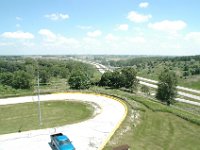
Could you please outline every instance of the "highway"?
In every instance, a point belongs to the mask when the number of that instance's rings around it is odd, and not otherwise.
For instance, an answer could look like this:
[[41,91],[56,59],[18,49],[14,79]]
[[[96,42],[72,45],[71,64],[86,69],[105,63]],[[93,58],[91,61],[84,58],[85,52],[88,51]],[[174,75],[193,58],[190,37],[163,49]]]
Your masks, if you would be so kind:
[[[196,94],[200,94],[200,91],[198,90],[196,90],[184,87],[178,86],[177,85],[177,89],[181,91],[178,91],[178,95],[180,95],[190,99],[191,97],[191,99],[195,99],[196,101],[193,101],[181,98],[176,98],[175,100],[177,101],[186,103],[194,105],[200,106],[200,102],[195,102],[197,101],[200,101],[200,96],[194,95]],[[139,83],[145,85],[149,87],[154,88],[156,89],[158,86],[157,87],[158,81],[145,78],[137,76],[137,78],[139,81]],[[82,62],[88,63],[95,66],[102,74],[107,71],[111,71],[113,70],[99,63],[88,61],[84,61]],[[193,93],[195,94],[191,94],[191,92]],[[182,91],[183,89],[185,92]],[[190,93],[187,93],[188,92]]]

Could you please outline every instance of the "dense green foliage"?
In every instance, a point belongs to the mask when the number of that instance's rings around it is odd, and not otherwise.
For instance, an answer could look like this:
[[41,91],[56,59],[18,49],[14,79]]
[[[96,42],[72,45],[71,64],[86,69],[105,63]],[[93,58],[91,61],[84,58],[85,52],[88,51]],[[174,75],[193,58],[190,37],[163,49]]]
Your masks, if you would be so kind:
[[[32,87],[37,84],[38,77],[39,77],[40,85],[52,84],[52,80],[59,79],[65,79],[65,83],[69,78],[73,73],[73,75],[79,73],[83,74],[87,74],[87,76],[86,77],[90,79],[94,83],[98,81],[98,76],[94,67],[88,64],[72,60],[67,57],[62,58],[56,57],[16,57],[12,56],[8,57],[2,57],[4,56],[0,57],[0,83],[1,91],[7,91],[8,94],[10,92],[6,90],[3,89],[27,89],[32,90]],[[9,87],[11,88],[6,88]]]
[[1,73],[0,76],[0,84],[2,84],[6,86],[10,86],[16,89],[30,89],[33,85],[32,81],[33,77],[32,75],[24,71],[16,71],[13,73],[9,73],[11,72],[5,73]]
[[71,73],[70,79],[69,77],[68,83],[70,86],[70,88],[75,89],[88,89],[90,87],[91,83],[91,82],[88,75],[86,73],[82,72],[76,72],[72,74]]
[[166,102],[169,106],[172,102],[173,104],[174,99],[176,96],[177,92],[176,88],[177,84],[177,78],[174,72],[172,72],[168,70],[164,70],[164,72],[163,70],[159,76],[159,80],[157,92],[156,94],[156,98],[164,102]]
[[13,76],[12,87],[16,88],[17,89],[29,89],[33,86],[32,82],[32,78],[33,78],[31,74],[29,74],[24,71],[18,71],[14,72]]
[[138,83],[138,80],[136,78],[136,74],[137,74],[135,70],[136,69],[134,69],[130,67],[128,67],[124,68],[115,70],[112,72],[106,72],[103,74],[99,83],[102,86],[106,86],[114,88],[122,88],[122,87],[132,90],[136,88]]

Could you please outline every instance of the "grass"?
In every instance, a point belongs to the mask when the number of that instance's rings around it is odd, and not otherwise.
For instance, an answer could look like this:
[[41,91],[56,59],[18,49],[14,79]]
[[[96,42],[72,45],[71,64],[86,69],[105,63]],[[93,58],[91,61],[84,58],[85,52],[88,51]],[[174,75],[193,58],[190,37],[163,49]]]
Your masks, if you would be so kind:
[[200,100],[189,97],[180,95],[177,95],[177,98],[181,98],[187,100],[200,103]]
[[27,95],[32,95],[33,94],[33,90],[27,90],[19,89],[15,89],[9,86],[4,86],[0,84],[0,98],[9,97],[13,97]]
[[0,106],[0,134],[12,133],[14,132],[31,130],[36,129],[46,128],[60,126],[68,124],[70,124],[82,121],[87,119],[92,116],[93,112],[93,108],[89,105],[85,103],[76,102],[68,101],[52,101],[50,102],[41,102],[42,120],[42,124],[43,125],[39,126],[38,115],[38,107],[37,103],[29,103],[10,105],[5,105]]
[[173,68],[172,69],[172,71],[176,72],[178,79],[178,84],[179,86],[183,86],[189,88],[200,90],[200,75],[191,75],[187,76],[187,78],[182,77],[183,72],[181,68],[177,66],[172,67],[172,65],[173,64],[167,63],[166,64],[161,62],[159,64],[155,64],[153,68],[149,68],[147,67],[140,69],[136,70],[138,71],[137,75],[142,77],[154,80],[157,80],[158,82],[159,75],[161,71],[165,68],[169,68],[169,66]]
[[[94,87],[89,90],[84,92],[94,92],[107,94],[123,98],[128,102],[129,112],[128,110],[128,115],[125,120],[106,146],[104,150],[112,150],[112,148],[122,144],[127,144],[131,146],[131,149],[137,150],[143,149],[150,150],[154,149],[159,150],[177,149],[175,150],[184,149],[196,150],[200,149],[199,141],[200,137],[200,124],[199,107],[182,103],[176,103],[169,107],[163,104],[146,97],[118,90],[107,89],[96,87]],[[17,123],[13,121],[13,124],[17,124],[16,128],[11,132],[16,132],[25,124],[29,124],[32,120],[27,121],[28,123],[22,123],[24,119],[20,119],[22,121]],[[35,114],[35,129],[39,129],[38,123],[37,114]],[[1,124],[3,120],[0,120],[0,132],[4,132],[5,129],[3,129]],[[35,106],[35,110],[37,113],[37,106]],[[22,131],[27,129],[23,128],[22,127]],[[8,128],[7,124],[4,128]],[[43,124],[43,128],[47,128]],[[139,115],[139,117],[137,118],[134,117]],[[58,107],[63,107],[61,106],[55,106]],[[56,111],[53,113],[56,114]],[[23,124],[20,126],[20,123]],[[51,125],[52,123],[47,124]],[[0,109],[1,112],[1,106]]]
[[196,106],[196,105],[189,104],[178,102],[177,102],[172,105],[172,106],[176,108],[184,110],[190,112],[194,114],[196,114],[200,115],[200,106]]
[[[131,150],[153,150],[151,149],[158,150],[169,150],[173,149],[180,150],[196,150],[200,149],[199,141],[200,137],[200,126],[191,120],[187,121],[189,118],[194,117],[198,121],[200,121],[200,116],[192,114],[192,113],[177,109],[173,107],[169,107],[164,105],[157,102],[152,101],[142,97],[135,95],[130,96],[130,94],[116,90],[109,90],[109,93],[111,93],[126,99],[128,103],[129,110],[128,115],[123,123],[111,139],[104,149],[105,150],[112,150],[112,148],[119,145],[128,144],[131,148]],[[139,114],[139,118],[132,119],[135,113]],[[100,89],[101,93],[104,90]]]
[[[200,135],[198,134],[200,131],[200,127],[184,120],[171,114],[159,112],[154,112],[148,109],[144,112],[140,112],[139,123],[135,126],[133,126],[133,122],[129,119],[125,121],[118,131],[104,149],[105,150],[110,150],[114,147],[124,144],[128,144],[131,148],[131,150],[153,150],[151,149],[158,150],[169,150],[173,149],[180,150],[197,150],[200,148],[199,141]],[[128,125],[130,128],[124,132]]]
[[200,75],[196,75],[194,76],[190,76],[185,79],[180,80],[179,82],[180,86],[184,86],[190,88],[200,90]]
[[[200,149],[199,141],[200,137],[200,124],[199,107],[180,103],[176,103],[170,107],[156,101],[140,96],[136,94],[132,94],[118,90],[107,89],[99,88],[95,88],[91,90],[101,93],[106,93],[115,96],[120,97],[126,101],[129,108],[128,117],[127,115],[126,119],[111,139],[104,149],[105,150],[112,150],[113,147],[120,145],[127,144],[131,146],[131,150],[138,150],[142,149],[151,150],[153,149],[158,150],[163,150],[174,149],[179,150],[186,149],[196,150]],[[135,114],[139,114],[139,118],[134,118]],[[188,108],[194,109],[194,111],[189,111]]]
[[[11,97],[23,96],[30,95],[36,95],[37,93],[37,85],[36,85],[31,89],[15,89],[11,87],[7,86],[0,85],[0,98]],[[46,94],[58,92],[63,92],[67,90],[65,89],[69,89],[69,86],[67,86],[66,81],[66,79],[52,78],[50,83],[46,85],[40,85],[40,93],[42,94]]]
[[136,102],[140,103],[152,111],[157,112],[165,112],[170,113],[183,119],[189,121],[198,125],[200,125],[200,118],[198,114],[195,114],[185,110],[167,106],[164,104],[160,102],[153,99],[149,99],[149,98],[139,95],[135,94],[133,94],[119,90],[107,89],[95,87],[92,89],[91,90],[96,92],[99,93],[107,94],[113,96],[115,96],[119,98],[126,99],[124,100],[129,99]]

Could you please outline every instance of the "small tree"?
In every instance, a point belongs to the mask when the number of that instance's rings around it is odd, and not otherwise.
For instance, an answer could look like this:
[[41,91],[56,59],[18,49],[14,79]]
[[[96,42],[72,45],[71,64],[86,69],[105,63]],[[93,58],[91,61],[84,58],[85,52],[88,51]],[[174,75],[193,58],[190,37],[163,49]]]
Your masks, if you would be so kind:
[[142,92],[148,95],[150,95],[150,92],[149,87],[145,86],[147,85],[142,85],[141,90]]
[[159,100],[167,103],[167,105],[171,105],[169,104],[173,103],[175,97],[177,93],[176,87],[177,85],[177,78],[174,72],[172,72],[166,69],[167,70],[162,71],[159,77],[158,90],[157,88],[156,98],[159,99]]
[[129,89],[132,91],[130,92],[132,92],[137,89],[138,83],[138,81],[136,77],[137,72],[136,72],[134,68],[128,67],[126,67],[122,69],[121,72],[121,76],[123,77],[121,81],[123,82],[122,85],[124,86],[121,86]]

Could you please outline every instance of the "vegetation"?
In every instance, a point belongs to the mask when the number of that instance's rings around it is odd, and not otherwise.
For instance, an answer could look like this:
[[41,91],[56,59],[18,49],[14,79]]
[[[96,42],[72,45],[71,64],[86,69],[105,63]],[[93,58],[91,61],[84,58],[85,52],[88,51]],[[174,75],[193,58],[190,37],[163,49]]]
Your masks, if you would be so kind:
[[100,56],[95,56],[98,57],[93,59],[96,60],[105,65],[113,67],[124,67],[129,66],[134,67],[137,71],[137,75],[143,77],[145,77],[151,79],[158,80],[160,72],[164,69],[174,70],[176,74],[179,81],[179,85],[200,90],[200,61],[200,55],[196,56],[173,57],[159,57],[141,56],[135,57],[137,56],[105,56],[104,58]]
[[162,101],[167,103],[167,105],[171,105],[169,104],[173,103],[174,99],[176,96],[177,92],[176,88],[177,84],[177,80],[176,76],[174,72],[170,72],[169,70],[166,70],[162,71],[159,77],[158,89],[157,88],[156,98]]
[[199,116],[178,108],[172,107],[173,105],[169,107],[157,101],[153,101],[147,98],[137,95],[118,90],[108,89],[106,90],[102,88],[93,88],[94,91],[107,94],[121,98],[125,100],[127,104],[128,108],[128,115],[125,120],[120,127],[115,133],[104,149],[106,150],[110,150],[118,145],[127,144],[133,149],[137,150],[144,149],[173,149],[182,150],[192,149],[196,150],[200,148],[199,141],[200,135],[196,133],[200,132],[200,116]]
[[[43,125],[39,126],[38,117],[37,103],[29,103],[10,105],[0,106],[0,134],[3,134],[15,132],[21,132],[29,130],[45,128],[61,126],[64,125],[79,122],[84,120],[87,119],[92,116],[93,112],[93,108],[89,105],[84,103],[68,101],[53,101],[49,102],[41,102],[42,118],[42,124]],[[69,114],[73,114],[74,115],[69,115]]]
[[[39,67],[34,59],[20,58],[7,58],[5,57],[0,59],[0,76],[6,76],[0,78],[0,90],[1,96],[7,94],[12,95],[13,93],[21,95],[24,93],[29,94],[34,92],[33,89],[14,88],[8,83],[12,83],[9,77],[13,76],[16,71],[23,71],[33,76],[32,83],[36,83],[36,79],[38,70],[41,75],[40,80],[41,87],[40,88],[42,93],[49,93],[57,91],[66,91],[69,85],[73,89],[85,89],[84,91],[108,94],[122,99],[128,104],[128,115],[126,119],[105,148],[109,150],[121,144],[127,144],[131,146],[131,149],[200,149],[199,142],[200,135],[198,134],[200,130],[200,115],[199,106],[195,106],[182,103],[173,103],[169,106],[166,106],[162,101],[158,101],[149,95],[151,89],[145,86],[141,86],[141,91],[144,93],[135,92],[134,94],[130,92],[136,87],[137,87],[136,72],[140,75],[154,79],[159,79],[158,73],[160,73],[163,68],[170,71],[160,76],[161,81],[166,83],[170,86],[174,85],[176,80],[175,75],[170,73],[173,69],[181,84],[189,85],[186,81],[190,81],[194,77],[195,82],[191,82],[191,86],[195,85],[200,86],[199,82],[195,83],[200,79],[198,74],[192,75],[191,72],[191,66],[199,65],[199,56],[195,57],[175,57],[133,58],[139,62],[138,63],[130,64],[131,67],[118,69],[113,72],[108,72],[104,73],[98,85],[104,86],[107,88],[91,86],[97,83],[100,76],[94,68],[88,65],[68,59],[59,60],[43,58],[37,60]],[[5,112],[7,115],[7,120],[11,122],[5,126],[1,125],[6,120],[0,120],[0,126],[1,126],[0,133],[4,133],[4,131],[12,132],[28,130],[29,129],[25,125],[29,126],[31,125],[23,120],[31,118],[28,122],[35,118],[35,127],[32,129],[38,129],[37,107],[33,106],[34,108],[35,115],[31,116],[33,113],[28,114],[28,118],[24,117],[20,121],[16,123],[14,117],[17,110],[12,108],[7,109],[6,107],[13,107],[10,105],[0,107],[0,111]],[[114,55],[112,62],[127,61],[126,57],[121,56],[120,60]],[[7,130],[9,128],[9,124],[20,124],[16,128]],[[46,112],[45,107],[50,107],[42,102],[42,113]],[[171,100],[173,96],[173,91],[169,91],[170,96],[165,95],[163,101],[167,96]],[[43,78],[48,80],[42,80],[42,70],[45,70],[44,74],[49,75]],[[31,110],[29,106],[24,107],[26,108],[19,108],[23,111],[26,109]],[[50,121],[48,124],[53,124],[51,119],[45,119],[43,120]],[[64,104],[56,105],[60,110]],[[47,128],[46,124],[43,124],[41,128]],[[74,110],[78,111],[79,107],[75,106]],[[3,63],[2,62],[10,63],[10,65]],[[55,124],[50,127],[57,126],[57,124]],[[190,72],[189,75],[186,73],[183,72]],[[12,110],[14,111],[8,113],[7,112]],[[3,74],[7,72],[7,76]],[[17,104],[21,107],[22,104]],[[96,60],[101,61],[101,59]],[[121,66],[126,66],[126,64]]]
[[133,68],[129,67],[124,68],[115,70],[112,72],[107,72],[103,74],[100,81],[99,80],[99,85],[104,86],[112,87],[113,88],[121,88],[123,87],[131,90],[132,91],[137,88],[138,80],[136,78],[136,72]]
[[[68,57],[61,57],[59,60],[59,57],[24,57],[12,56],[8,57],[2,56],[0,59],[0,97],[13,96],[30,94],[34,94],[36,92],[35,87],[37,84],[38,76],[39,78],[40,86],[42,93],[57,92],[59,88],[61,92],[62,91],[68,89],[68,81],[71,76],[79,73],[87,75],[80,79],[86,78],[90,79],[88,84],[86,88],[88,88],[90,84],[95,84],[100,78],[100,73],[91,65],[69,59]],[[57,85],[58,81],[61,85],[62,83],[62,88],[59,87],[60,85]],[[81,86],[80,89],[84,89]]]
[[[200,118],[199,113],[195,113],[195,114],[190,112],[185,109],[182,109],[182,107],[173,107],[174,105],[173,105],[168,106],[160,102],[153,99],[151,99],[147,98],[142,95],[134,94],[130,94],[132,93],[121,91],[123,90],[107,89],[94,87],[95,88],[91,88],[91,90],[96,92],[98,93],[102,93],[117,97],[126,101],[128,99],[132,100],[133,101],[137,102],[143,105],[149,109],[154,112],[164,112],[172,114],[190,122],[195,124],[200,125]],[[188,109],[193,109],[194,105],[192,108],[190,105],[184,104],[188,106]],[[200,106],[196,106],[198,110],[199,107]],[[135,108],[133,109],[137,109],[139,108]],[[178,106],[179,105],[175,105],[176,106]]]
[[150,95],[150,90],[148,86],[144,85],[142,85],[141,88],[141,92],[145,93],[146,95]]
[[89,78],[88,74],[87,74],[83,72],[76,72],[72,74],[69,79],[68,83],[70,86],[70,88],[75,89],[88,89],[90,87],[91,83],[91,82]]
[[199,142],[200,135],[196,133],[200,132],[200,127],[184,120],[171,114],[160,112],[154,112],[148,109],[138,105],[138,106],[143,108],[146,111],[140,111],[140,114],[137,125],[134,120],[131,119],[133,115],[130,112],[127,118],[120,128],[115,134],[104,149],[105,150],[110,150],[114,147],[124,144],[128,144],[131,148],[131,149],[138,150],[144,149],[148,150],[155,149],[159,149],[161,150],[166,149],[187,150],[189,149],[196,150],[200,149]]

